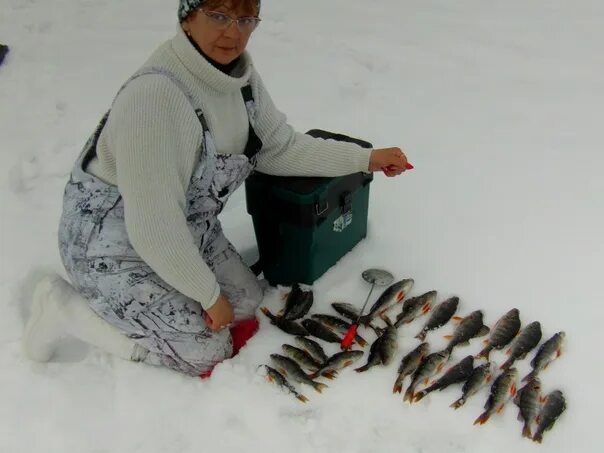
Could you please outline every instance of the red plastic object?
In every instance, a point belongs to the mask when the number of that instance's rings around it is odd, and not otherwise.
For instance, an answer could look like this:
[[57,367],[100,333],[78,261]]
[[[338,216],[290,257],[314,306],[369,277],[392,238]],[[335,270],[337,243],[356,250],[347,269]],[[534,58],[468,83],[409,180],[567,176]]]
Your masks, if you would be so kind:
[[346,350],[350,348],[351,347],[357,332],[358,326],[358,324],[353,324],[349,329],[344,337],[341,342],[341,348],[342,350]]
[[233,344],[233,356],[237,354],[246,344],[249,339],[253,337],[259,328],[259,324],[258,319],[254,318],[252,319],[242,320],[238,322],[230,328]]
[[[253,319],[243,320],[240,321],[230,328],[233,344],[233,357],[245,346],[247,342],[259,329],[259,321],[254,317]],[[214,365],[205,372],[200,374],[199,377],[204,380],[210,378],[213,371]],[[210,318],[208,316],[204,314],[204,318]]]

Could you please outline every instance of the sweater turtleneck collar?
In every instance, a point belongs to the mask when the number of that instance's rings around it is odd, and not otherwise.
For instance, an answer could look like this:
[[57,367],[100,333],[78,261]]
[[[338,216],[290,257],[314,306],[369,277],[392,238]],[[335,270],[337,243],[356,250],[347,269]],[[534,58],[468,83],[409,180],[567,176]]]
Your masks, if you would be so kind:
[[248,53],[244,51],[241,56],[228,65],[223,65],[213,61],[203,53],[200,48],[193,43],[179,26],[178,34],[172,39],[172,47],[182,64],[194,75],[209,85],[217,91],[227,93],[239,90],[247,84],[252,71],[252,64],[251,59]]

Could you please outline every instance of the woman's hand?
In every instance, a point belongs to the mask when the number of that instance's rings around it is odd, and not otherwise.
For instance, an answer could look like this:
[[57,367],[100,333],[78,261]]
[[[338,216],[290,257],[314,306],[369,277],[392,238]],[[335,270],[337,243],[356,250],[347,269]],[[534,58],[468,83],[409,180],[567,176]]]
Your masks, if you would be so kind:
[[205,312],[204,318],[209,328],[213,331],[218,331],[228,326],[234,320],[234,312],[231,304],[224,295],[220,294],[216,302],[209,308]]
[[399,175],[406,171],[408,162],[405,153],[399,148],[393,147],[391,148],[375,149],[371,152],[369,167],[369,171],[372,172],[383,170],[387,177],[391,177]]

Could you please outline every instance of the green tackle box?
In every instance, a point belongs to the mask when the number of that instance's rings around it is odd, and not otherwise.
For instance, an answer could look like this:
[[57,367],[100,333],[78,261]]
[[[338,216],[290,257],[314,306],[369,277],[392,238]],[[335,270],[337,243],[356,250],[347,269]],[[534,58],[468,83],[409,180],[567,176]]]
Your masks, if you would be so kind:
[[[311,284],[322,275],[366,236],[370,182],[374,179],[372,174],[362,172],[335,178],[315,177],[283,177],[267,175],[256,171],[249,176],[245,183],[247,211],[252,217],[260,258],[252,269],[257,273],[264,272],[264,276],[272,286],[281,285],[289,286],[295,283]],[[366,148],[373,147],[370,143],[343,135],[315,129],[306,133],[311,136],[355,143]]]

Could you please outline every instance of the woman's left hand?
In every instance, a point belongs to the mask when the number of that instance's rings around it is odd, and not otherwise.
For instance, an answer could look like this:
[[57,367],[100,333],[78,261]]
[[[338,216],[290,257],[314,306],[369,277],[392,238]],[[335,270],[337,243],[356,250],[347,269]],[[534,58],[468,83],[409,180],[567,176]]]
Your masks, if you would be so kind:
[[407,158],[404,152],[399,147],[390,147],[392,148],[374,149],[371,154],[369,165],[369,171],[372,172],[383,170],[387,177],[397,176],[406,171],[407,162]]

